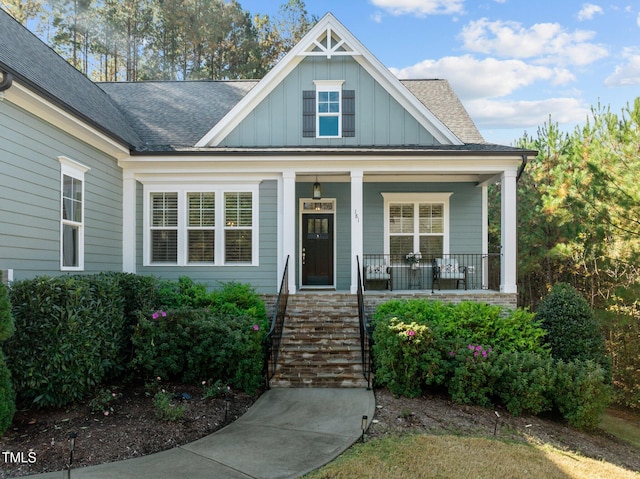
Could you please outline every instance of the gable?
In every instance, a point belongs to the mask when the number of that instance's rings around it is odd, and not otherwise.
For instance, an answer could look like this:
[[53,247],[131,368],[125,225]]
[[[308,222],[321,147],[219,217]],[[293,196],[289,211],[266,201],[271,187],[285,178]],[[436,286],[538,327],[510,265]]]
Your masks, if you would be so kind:
[[[384,146],[437,145],[442,144],[378,82],[357,62],[351,56],[335,56],[329,59],[324,56],[311,56],[306,58],[285,78],[220,142],[219,146],[230,147],[359,146]],[[316,84],[327,81],[330,85],[332,80],[339,82],[342,95],[341,103],[342,125],[339,137],[321,138],[316,133]]]
[[[317,75],[346,82],[346,78],[338,78],[338,74],[357,73],[363,78],[354,78],[354,86],[365,85],[367,76],[374,80],[370,91],[363,90],[367,98],[383,101],[387,94],[424,130],[421,134],[427,133],[427,144],[462,145],[461,141],[385,67],[331,14],[326,14],[284,58],[262,79],[258,85],[197,143],[196,147],[215,147],[240,142],[240,135],[268,136],[257,130],[264,128],[264,124],[256,124],[257,120],[268,120],[270,114],[259,110],[268,108],[273,103],[276,109],[283,108],[283,113],[292,111],[288,100],[281,100],[282,95],[297,95],[300,99],[306,87],[299,84],[286,90],[283,86],[290,77],[303,79],[311,71],[315,80],[321,80]],[[376,111],[374,121],[391,123],[398,114],[389,100],[391,111]],[[333,136],[332,141],[338,138],[345,141],[337,144],[349,144],[370,145],[374,143],[357,141],[358,135],[354,136],[355,140],[346,140],[339,134]],[[256,140],[256,146],[265,140],[267,145],[278,146],[269,138]],[[386,94],[373,97],[376,83]],[[395,139],[392,143],[384,141],[381,144],[407,144],[404,139]],[[292,135],[289,122],[283,135]],[[299,109],[292,121],[296,124],[301,113]],[[235,131],[246,119],[248,124]],[[274,102],[285,102],[284,106],[276,106]],[[296,141],[290,144],[300,145],[305,143]],[[251,144],[250,138],[243,138]],[[375,101],[370,107],[375,108]],[[314,68],[320,69],[315,73]],[[360,69],[355,68],[356,63]]]

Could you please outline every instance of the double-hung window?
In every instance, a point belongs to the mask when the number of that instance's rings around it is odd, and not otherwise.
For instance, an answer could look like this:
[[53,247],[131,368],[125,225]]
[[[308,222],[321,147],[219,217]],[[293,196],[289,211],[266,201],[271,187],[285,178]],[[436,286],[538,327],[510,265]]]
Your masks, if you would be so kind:
[[355,136],[355,90],[343,90],[344,80],[315,80],[315,90],[303,91],[303,137],[314,138],[343,138]]
[[342,127],[341,104],[341,84],[334,84],[333,82],[329,84],[323,84],[317,85],[317,117],[316,115],[318,137],[328,138],[333,137],[337,138],[341,136]]
[[385,250],[395,258],[400,259],[411,253],[420,252],[424,259],[439,257],[449,252],[449,201],[450,193],[416,193],[412,194],[384,193],[385,209]]
[[61,167],[61,224],[60,243],[61,247],[60,258],[61,270],[80,271],[84,269],[84,238],[85,220],[84,215],[85,197],[84,190],[85,184],[84,177],[89,168],[75,161],[65,157],[58,157]]
[[145,187],[145,207],[147,228],[145,230],[145,265],[174,265],[178,266],[195,265],[254,265],[258,264],[257,245],[257,218],[257,186],[252,185],[231,191],[221,186],[167,188],[161,189],[150,185]]

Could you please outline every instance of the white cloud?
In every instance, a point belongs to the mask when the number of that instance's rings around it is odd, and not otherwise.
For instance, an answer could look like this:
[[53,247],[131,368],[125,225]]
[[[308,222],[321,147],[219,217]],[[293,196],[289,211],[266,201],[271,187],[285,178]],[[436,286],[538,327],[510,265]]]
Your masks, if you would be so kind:
[[625,59],[625,63],[618,65],[610,76],[605,79],[605,85],[611,87],[619,86],[640,85],[640,48],[626,48],[623,53]]
[[578,20],[580,21],[591,20],[597,14],[603,14],[603,9],[598,5],[587,3],[582,5],[582,9],[578,12]]
[[520,60],[501,60],[490,58],[479,60],[470,55],[466,55],[459,57],[446,57],[436,60],[425,60],[412,66],[400,69],[390,69],[398,78],[446,78],[463,101],[481,98],[494,98],[506,96],[521,88],[528,86],[538,81],[549,81],[555,84],[562,84],[575,80],[572,74],[566,70],[528,64]]
[[510,21],[490,21],[485,18],[471,22],[464,27],[460,35],[464,48],[473,52],[496,55],[505,58],[527,58],[532,59],[541,64],[562,64],[585,65],[589,64],[609,54],[605,48],[589,41],[595,36],[595,32],[583,30],[568,32],[559,23],[539,23],[527,28],[523,27],[521,23]]
[[464,12],[464,0],[371,0],[372,4],[385,10],[394,15],[414,14],[420,16],[440,14],[458,14]]
[[536,127],[550,120],[555,123],[574,125],[585,120],[591,110],[585,106],[576,98],[551,98],[537,101],[499,101],[483,99],[479,99],[467,102],[465,106],[468,112],[480,129],[489,129],[493,128],[502,129]]
[[383,16],[382,12],[378,11],[377,11],[370,15],[371,20],[375,22],[376,23],[382,23],[383,17]]

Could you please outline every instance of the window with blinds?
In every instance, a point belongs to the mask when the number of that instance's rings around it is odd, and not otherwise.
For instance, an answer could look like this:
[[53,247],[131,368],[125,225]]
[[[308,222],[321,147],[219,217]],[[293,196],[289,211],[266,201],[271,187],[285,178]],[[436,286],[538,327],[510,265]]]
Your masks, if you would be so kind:
[[223,187],[212,186],[208,191],[191,191],[185,187],[170,191],[154,191],[150,189],[144,193],[148,199],[146,239],[145,264],[151,265],[169,264],[179,266],[198,265],[253,264],[257,261],[256,202],[257,186],[248,191],[225,191]]
[[252,260],[253,238],[253,200],[252,193],[248,192],[236,192],[232,193],[225,193],[225,263],[250,263]]
[[390,203],[389,208],[389,238],[390,254],[404,256],[409,253],[420,252],[426,258],[442,256],[444,245],[444,204],[438,203]]
[[151,261],[155,263],[176,263],[178,259],[178,194],[174,192],[151,193],[151,222],[150,235],[151,243],[150,247],[151,253]]

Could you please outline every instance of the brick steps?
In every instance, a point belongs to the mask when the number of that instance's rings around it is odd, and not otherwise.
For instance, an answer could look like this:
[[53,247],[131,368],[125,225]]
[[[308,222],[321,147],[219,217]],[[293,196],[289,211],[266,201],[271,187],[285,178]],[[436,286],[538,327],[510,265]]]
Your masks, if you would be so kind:
[[277,370],[270,383],[271,387],[366,387],[367,383],[363,376],[362,371],[357,304],[357,296],[346,294],[307,294],[290,295]]

